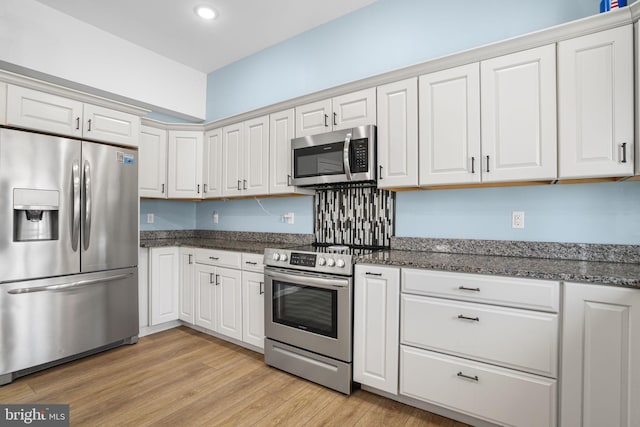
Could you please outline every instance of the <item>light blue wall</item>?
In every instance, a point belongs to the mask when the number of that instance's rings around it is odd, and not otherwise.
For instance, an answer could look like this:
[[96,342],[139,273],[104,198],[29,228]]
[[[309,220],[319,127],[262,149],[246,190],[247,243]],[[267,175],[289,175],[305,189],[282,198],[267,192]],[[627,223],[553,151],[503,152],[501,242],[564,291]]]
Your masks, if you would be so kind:
[[207,81],[207,120],[214,120],[363,78],[428,60],[434,58],[599,13],[599,0],[520,0],[516,1],[494,0],[460,0],[453,2],[429,0],[379,0],[373,4],[236,62],[209,74]]
[[[144,231],[159,230],[176,230],[195,229],[196,223],[196,208],[195,203],[191,202],[170,201],[160,200],[140,200],[140,229]],[[154,224],[147,224],[147,213],[154,213]]]
[[[422,191],[397,193],[396,236],[402,236],[564,242],[635,244],[640,244],[640,181],[612,183],[557,185]],[[511,211],[525,211],[525,229],[511,229]]]
[[[313,233],[313,197],[309,196],[300,197],[215,201],[198,203],[196,207],[196,225],[198,229],[213,230],[246,231],[288,233]],[[282,220],[282,216],[290,212],[294,212],[294,224],[288,224]],[[218,214],[219,222],[214,225],[212,215],[215,210]]]

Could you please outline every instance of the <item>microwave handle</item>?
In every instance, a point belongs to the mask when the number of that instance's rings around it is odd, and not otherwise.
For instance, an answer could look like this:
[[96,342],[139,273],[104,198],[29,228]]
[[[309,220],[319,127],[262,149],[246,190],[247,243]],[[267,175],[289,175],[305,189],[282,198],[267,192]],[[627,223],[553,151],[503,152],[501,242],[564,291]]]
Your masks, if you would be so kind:
[[351,139],[352,135],[351,133],[347,133],[345,138],[343,152],[343,158],[345,170],[346,177],[349,182],[352,179],[351,172],[349,156]]

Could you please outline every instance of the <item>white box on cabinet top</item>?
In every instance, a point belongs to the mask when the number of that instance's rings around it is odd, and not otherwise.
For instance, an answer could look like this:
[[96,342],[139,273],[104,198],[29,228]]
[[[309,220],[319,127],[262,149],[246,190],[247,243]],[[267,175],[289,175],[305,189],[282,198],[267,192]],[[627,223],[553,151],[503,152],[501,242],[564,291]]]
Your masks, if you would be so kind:
[[63,97],[13,85],[8,85],[7,102],[7,123],[11,125],[81,138],[85,138],[131,146],[138,146],[138,142],[140,127],[140,118],[134,115],[106,108],[84,103]]
[[295,112],[296,137],[300,137],[366,125],[376,124],[376,88],[359,91],[320,101],[296,107]]
[[167,131],[147,126],[141,126],[139,142],[139,181],[140,197],[161,198],[167,198]]
[[418,86],[417,77],[377,87],[378,120],[377,135],[377,149],[379,169],[378,174],[378,188],[418,187]]
[[633,26],[627,25],[620,27],[568,40],[558,43],[558,104],[560,157],[559,178],[572,178],[622,176],[633,176],[634,154],[634,101]]

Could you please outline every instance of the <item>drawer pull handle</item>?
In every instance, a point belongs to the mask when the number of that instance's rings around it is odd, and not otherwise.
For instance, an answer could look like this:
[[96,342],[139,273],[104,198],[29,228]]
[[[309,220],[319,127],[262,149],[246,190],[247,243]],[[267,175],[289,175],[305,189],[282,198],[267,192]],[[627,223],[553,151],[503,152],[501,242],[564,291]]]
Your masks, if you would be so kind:
[[251,265],[257,265],[257,262],[246,261],[245,263]]
[[479,317],[469,317],[462,315],[458,315],[458,319],[468,320],[473,321],[479,322]]
[[460,290],[471,291],[480,292],[480,288],[471,288],[463,286],[459,286],[458,289]]
[[217,257],[209,256],[209,259],[214,260],[219,260],[219,257]]
[[382,273],[376,273],[366,272],[365,275],[372,276],[382,276]]
[[461,371],[457,373],[458,378],[459,377],[464,378],[474,381],[479,381],[479,379],[477,375],[475,376],[471,376],[463,374]]

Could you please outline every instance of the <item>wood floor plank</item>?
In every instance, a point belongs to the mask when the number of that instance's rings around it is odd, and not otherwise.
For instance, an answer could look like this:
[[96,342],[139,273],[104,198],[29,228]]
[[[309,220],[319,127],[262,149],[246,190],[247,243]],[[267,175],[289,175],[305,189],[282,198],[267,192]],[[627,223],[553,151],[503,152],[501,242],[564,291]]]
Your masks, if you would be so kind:
[[360,390],[347,396],[265,365],[261,354],[185,327],[180,327],[142,338],[137,344],[114,349],[21,378],[0,388],[0,403],[69,403],[72,426],[254,426],[399,426],[462,427],[466,425]]

